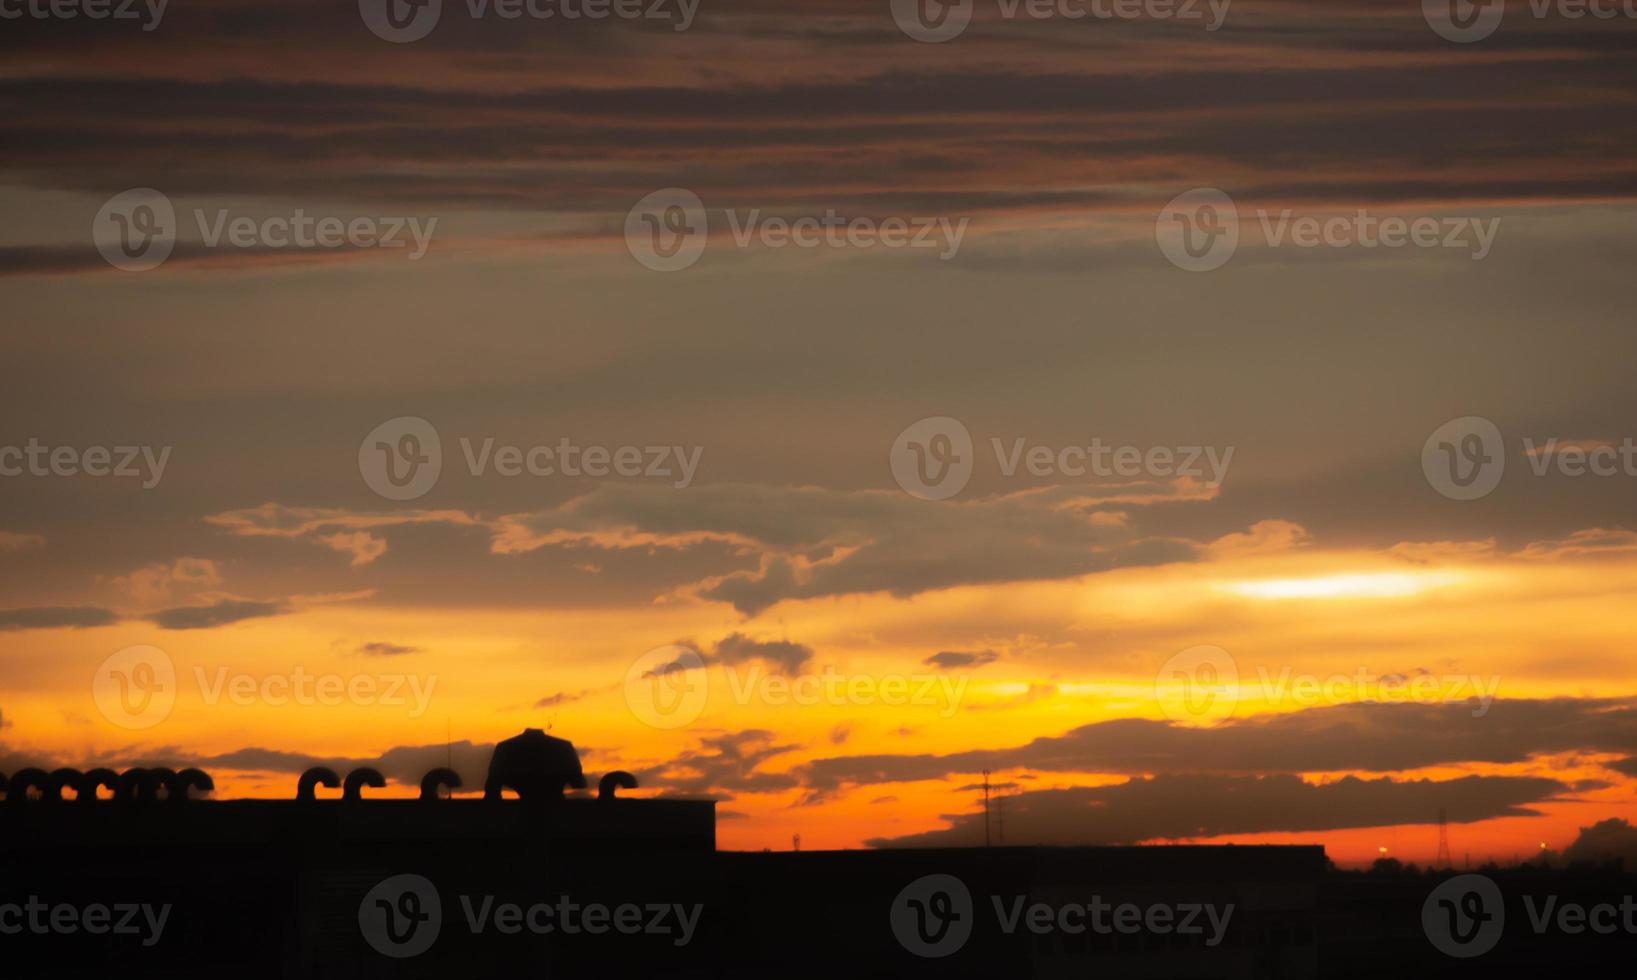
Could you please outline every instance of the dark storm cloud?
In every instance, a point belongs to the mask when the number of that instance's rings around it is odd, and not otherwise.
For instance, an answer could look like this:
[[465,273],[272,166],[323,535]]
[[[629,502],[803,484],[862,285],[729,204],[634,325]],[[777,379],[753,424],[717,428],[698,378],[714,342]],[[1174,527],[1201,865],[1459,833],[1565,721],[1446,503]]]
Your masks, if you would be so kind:
[[[763,5],[737,1],[703,4],[700,21],[683,37],[658,24],[474,22],[454,3],[432,36],[413,45],[388,45],[369,35],[352,4],[205,4],[173,9],[164,30],[139,37],[88,22],[10,22],[5,47],[19,67],[0,99],[0,163],[23,185],[108,193],[145,182],[173,194],[393,202],[399,207],[591,212],[601,221],[662,182],[699,190],[711,205],[970,214],[1148,206],[1138,194],[1195,184],[1202,173],[1246,196],[1302,202],[1623,199],[1637,190],[1629,99],[1637,34],[1630,24],[1514,21],[1477,51],[1461,51],[1432,35],[1416,7],[1240,1],[1220,33],[1150,19],[1098,24],[980,18],[955,45],[920,45],[898,34],[884,1]],[[66,259],[47,248],[11,257],[11,268],[53,270]],[[1449,166],[1480,152],[1482,166]]]
[[227,625],[246,620],[281,615],[289,611],[283,603],[246,600],[224,599],[208,605],[179,607],[157,611],[147,616],[148,620],[163,629],[174,630],[204,629]]
[[[1296,202],[1623,199],[1637,191],[1631,128],[1637,109],[1594,93],[1620,91],[1637,81],[1637,70],[1626,60],[1592,65],[1570,61],[1535,63],[1526,77],[1506,63],[1151,73],[1121,77],[1023,72],[885,73],[860,81],[687,88],[647,87],[481,91],[239,78],[204,86],[168,79],[26,79],[0,94],[6,117],[0,163],[39,185],[108,193],[145,181],[172,195],[262,195],[324,200],[394,201],[399,207],[523,207],[535,211],[620,212],[653,187],[655,155],[667,157],[666,181],[698,190],[712,207],[809,208],[826,204],[867,212],[977,213],[1151,206],[1115,184],[1186,185],[1208,170],[1240,199]],[[1431,161],[1464,155],[1476,140],[1485,144],[1485,166],[1454,172]],[[1086,159],[1098,160],[1104,189],[1087,189],[1078,178]],[[1571,85],[1594,96],[1566,104],[1541,95]],[[256,122],[227,136],[220,131],[225,117]],[[1029,192],[1015,189],[1020,166],[1037,175]],[[61,262],[49,252],[13,260],[13,264]],[[959,127],[929,121],[952,111],[962,115]],[[1250,111],[1265,113],[1257,127],[1242,124]],[[1572,163],[1589,156],[1603,162],[1595,168]]]
[[941,651],[925,659],[924,664],[941,669],[954,669],[984,666],[998,659],[998,654],[991,650],[973,652],[955,651]]
[[355,652],[367,656],[400,656],[420,652],[420,648],[407,645],[377,641],[365,643],[356,648]]
[[1212,728],[1197,728],[1144,719],[1122,719],[1085,725],[1061,736],[1041,737],[1021,746],[947,754],[885,754],[817,759],[799,768],[805,784],[819,793],[851,786],[945,778],[952,775],[1017,768],[1065,773],[1235,773],[1367,771],[1390,772],[1464,762],[1521,763],[1538,754],[1569,752],[1629,752],[1637,747],[1637,699],[1518,699],[1494,701],[1481,716],[1473,703],[1403,704],[1361,702],[1238,720]]
[[553,708],[576,702],[585,697],[590,691],[570,692],[564,692],[557,693],[541,698],[533,706],[538,709]]
[[1623,775],[1637,778],[1637,757],[1630,757],[1606,763],[1606,767]]
[[1637,868],[1637,829],[1623,819],[1611,818],[1580,829],[1576,838],[1564,851],[1564,858],[1570,862],[1586,861],[1601,864],[1613,861],[1620,861],[1628,872]]
[[787,774],[760,771],[762,764],[802,747],[796,744],[780,743],[773,731],[751,729],[738,732],[701,738],[696,748],[682,752],[665,763],[635,770],[640,786],[659,788],[680,795],[724,794],[729,799],[733,793],[765,793],[782,791],[796,787],[795,779]]
[[796,675],[813,656],[812,648],[804,644],[787,641],[757,641],[741,633],[735,632],[718,641],[712,648],[713,658],[724,663],[740,663],[759,660],[772,665],[780,673],[790,676]]
[[88,242],[78,246],[0,246],[0,276],[12,275],[59,274],[99,270],[110,267]]
[[[225,270],[355,260],[379,259],[392,253],[348,244],[332,248],[311,246],[272,247],[264,246],[242,247],[235,246],[207,247],[201,243],[179,241],[165,261],[165,268],[171,271],[201,269]],[[0,246],[0,276],[53,275],[119,272],[88,243],[78,246]]]
[[[1297,0],[1234,0],[1226,22],[1232,31],[1209,34],[1200,24],[1154,18],[1119,21],[1003,20],[996,4],[977,3],[971,25],[957,42],[935,47],[915,45],[896,29],[883,0],[792,0],[771,9],[755,0],[706,0],[686,34],[678,35],[674,19],[628,20],[472,18],[463,4],[447,4],[434,32],[411,45],[390,45],[367,33],[356,5],[300,0],[273,5],[236,0],[212,0],[170,8],[160,30],[145,38],[151,51],[196,53],[201,59],[217,48],[255,64],[281,51],[293,69],[314,70],[302,43],[324,38],[320,52],[337,60],[445,64],[467,59],[494,72],[518,69],[518,63],[585,54],[584,64],[639,58],[681,61],[698,46],[718,50],[780,43],[833,55],[859,49],[873,58],[889,51],[932,59],[1019,57],[1020,40],[1044,53],[1109,52],[1167,42],[1172,47],[1203,51],[1241,41],[1263,48],[1289,48],[1294,52],[1457,53],[1429,32],[1418,4],[1385,5],[1367,0],[1334,0],[1320,7]],[[133,29],[123,22],[82,19],[47,22],[13,20],[7,39],[18,51],[43,61],[69,53],[86,56],[125,49]],[[1487,51],[1621,51],[1621,24],[1562,18],[1537,23],[1513,17],[1505,30],[1484,42]],[[172,63],[158,59],[151,72]],[[719,74],[730,66],[710,65]]]
[[70,628],[87,628],[107,626],[119,621],[119,614],[107,609],[86,606],[82,607],[46,607],[0,610],[0,631]]
[[[1433,815],[1446,810],[1451,821],[1465,823],[1501,817],[1539,816],[1529,805],[1551,801],[1569,790],[1567,785],[1545,777],[1471,776],[1445,781],[1344,778],[1325,784],[1308,783],[1293,775],[1244,776],[1164,775],[1101,787],[1026,791],[1005,797],[1005,828],[1008,845],[1118,845],[1156,839],[1170,840],[1268,832],[1302,832],[1427,823]],[[972,846],[984,841],[984,816],[982,812],[947,816],[948,828],[900,837],[867,841],[877,847]]]
[[1052,488],[970,501],[931,504],[897,491],[840,492],[811,487],[786,488],[720,484],[692,487],[685,495],[661,488],[605,487],[550,511],[506,517],[496,547],[510,553],[568,541],[603,547],[689,547],[708,541],[729,543],[761,559],[757,567],[705,580],[696,587],[701,597],[729,603],[751,616],[782,600],[881,591],[900,597],[957,585],[1060,578],[1110,569],[1190,560],[1202,553],[1200,544],[1161,535],[1147,536],[1116,514],[1156,501],[1197,496],[1197,490],[1181,484],[1130,484]]

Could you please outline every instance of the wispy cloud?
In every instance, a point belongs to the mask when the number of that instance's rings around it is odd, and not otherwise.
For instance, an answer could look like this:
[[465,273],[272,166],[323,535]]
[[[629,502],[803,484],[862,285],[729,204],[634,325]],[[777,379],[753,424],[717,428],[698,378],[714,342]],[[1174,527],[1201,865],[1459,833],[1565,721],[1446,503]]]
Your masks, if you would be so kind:
[[79,607],[43,607],[0,610],[0,630],[22,630],[72,628],[76,629],[98,627],[111,625],[119,621],[120,616],[111,610],[95,607],[83,606]]
[[214,628],[247,620],[281,615],[289,611],[283,603],[277,602],[231,599],[222,599],[207,605],[178,607],[157,611],[148,616],[149,621],[165,630],[188,630]]

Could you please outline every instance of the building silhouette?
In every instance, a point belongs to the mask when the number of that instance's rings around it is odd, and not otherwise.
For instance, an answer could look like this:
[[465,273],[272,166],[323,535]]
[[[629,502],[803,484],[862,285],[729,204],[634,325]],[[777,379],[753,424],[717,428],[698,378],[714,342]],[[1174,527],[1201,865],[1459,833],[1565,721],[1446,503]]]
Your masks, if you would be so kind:
[[[1631,935],[1606,942],[1509,928],[1527,917],[1512,906],[1501,954],[1462,960],[1436,950],[1424,933],[1423,910],[1433,878],[1423,874],[1337,872],[1313,846],[988,847],[743,853],[717,851],[713,801],[622,797],[637,782],[629,773],[606,773],[595,795],[564,794],[589,785],[570,743],[533,730],[497,746],[482,798],[448,796],[462,778],[447,768],[427,773],[418,799],[372,799],[380,773],[309,770],[285,801],[199,799],[212,782],[204,772],[27,770],[10,774],[0,815],[0,958],[5,976],[212,977],[1005,977],[1257,978],[1510,975],[1629,960]],[[1511,900],[1514,882],[1587,900],[1632,889],[1632,877],[1617,870],[1492,870]],[[129,908],[129,924],[148,928],[112,929]],[[1197,929],[1180,928],[1192,908]]]

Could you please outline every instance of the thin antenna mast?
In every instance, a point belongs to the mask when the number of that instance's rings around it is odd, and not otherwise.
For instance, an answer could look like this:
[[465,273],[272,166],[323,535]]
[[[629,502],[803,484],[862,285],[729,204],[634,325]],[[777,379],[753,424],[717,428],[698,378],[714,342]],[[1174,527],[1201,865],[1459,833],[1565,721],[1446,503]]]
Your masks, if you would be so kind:
[[1453,864],[1449,843],[1447,820],[1447,810],[1441,807],[1438,811],[1439,838],[1437,855],[1435,859],[1435,866],[1441,868],[1451,868]]
[[990,788],[989,783],[990,769],[982,771],[983,777],[983,791],[985,826],[985,846],[989,847],[991,843],[990,838],[991,819],[990,802]]

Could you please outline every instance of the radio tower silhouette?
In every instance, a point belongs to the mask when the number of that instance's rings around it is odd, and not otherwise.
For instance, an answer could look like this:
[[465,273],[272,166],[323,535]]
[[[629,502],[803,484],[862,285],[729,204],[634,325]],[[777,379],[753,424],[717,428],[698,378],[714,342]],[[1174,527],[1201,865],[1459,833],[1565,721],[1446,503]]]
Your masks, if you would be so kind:
[[985,846],[990,847],[991,812],[990,805],[989,770],[983,770],[983,784],[985,827]]
[[1435,866],[1441,868],[1451,868],[1453,864],[1449,843],[1447,821],[1447,810],[1441,807],[1438,811],[1439,841]]

